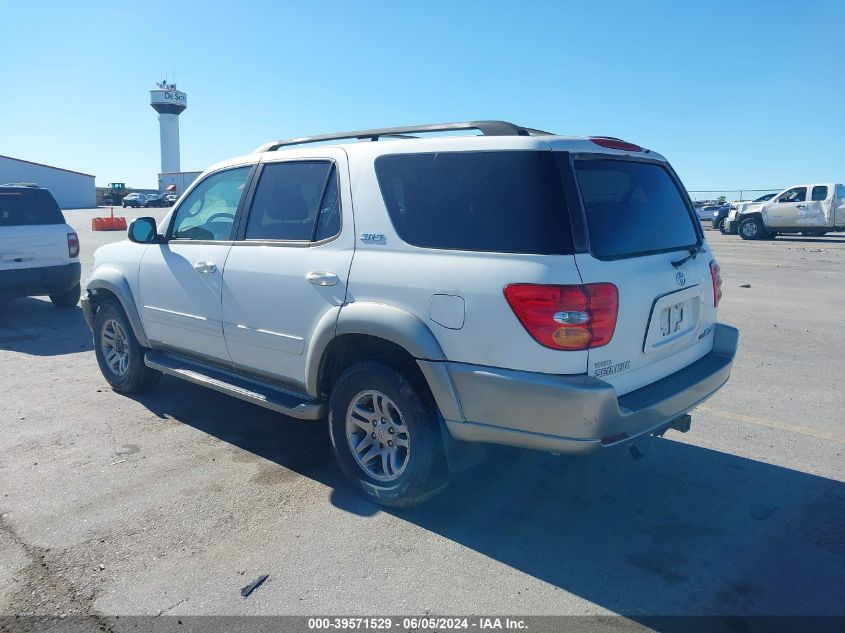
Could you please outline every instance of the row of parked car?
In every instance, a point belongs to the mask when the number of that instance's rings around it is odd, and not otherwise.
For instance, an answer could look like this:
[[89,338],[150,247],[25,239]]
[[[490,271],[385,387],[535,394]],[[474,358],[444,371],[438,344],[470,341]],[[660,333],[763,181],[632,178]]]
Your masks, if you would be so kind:
[[700,221],[710,221],[713,228],[725,234],[738,234],[745,240],[771,239],[780,234],[799,234],[807,236],[821,236],[833,231],[845,231],[845,185],[833,183],[803,184],[790,187],[778,193],[767,194],[752,201],[742,201],[714,206],[707,206],[697,209]]
[[144,207],[148,208],[155,207],[169,207],[173,205],[178,198],[178,194],[156,194],[130,193],[122,199],[122,208],[130,207],[135,208]]
[[717,205],[707,205],[696,207],[696,212],[700,221],[712,223],[713,229],[720,229],[731,208],[730,202]]
[[[759,197],[752,201],[744,201],[726,202],[716,205],[711,205],[697,206],[696,211],[700,221],[710,223],[714,230],[718,230],[724,234],[726,233],[725,222],[731,211],[741,205],[764,202],[772,199],[777,194],[771,193]],[[735,235],[736,230],[732,231]]]

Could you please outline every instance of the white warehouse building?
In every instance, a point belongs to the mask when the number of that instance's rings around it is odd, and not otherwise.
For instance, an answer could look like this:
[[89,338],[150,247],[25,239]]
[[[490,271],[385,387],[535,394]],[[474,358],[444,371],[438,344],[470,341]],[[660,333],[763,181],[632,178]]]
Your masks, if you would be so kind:
[[158,177],[158,189],[160,193],[166,193],[170,192],[179,194],[181,195],[199,176],[203,172],[198,171],[194,172],[180,172],[160,173]]
[[58,202],[59,207],[63,209],[92,208],[96,207],[95,176],[65,169],[0,155],[0,184],[27,182],[34,183],[49,190]]

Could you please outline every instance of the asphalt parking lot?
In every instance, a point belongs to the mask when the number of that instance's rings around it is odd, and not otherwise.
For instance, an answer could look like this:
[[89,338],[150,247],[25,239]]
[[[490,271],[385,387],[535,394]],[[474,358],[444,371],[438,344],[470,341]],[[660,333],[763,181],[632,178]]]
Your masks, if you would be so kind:
[[[59,312],[45,299],[20,299],[0,306],[0,614],[524,614],[624,614],[634,618],[667,614],[845,614],[845,251],[845,234],[751,242],[707,231],[725,281],[720,318],[741,328],[740,352],[729,384],[693,413],[692,431],[640,443],[644,458],[635,461],[624,448],[581,460],[514,450],[492,450],[482,465],[457,477],[447,491],[419,509],[387,512],[358,497],[346,484],[334,462],[324,425],[297,421],[166,376],[153,392],[132,399],[111,392],[100,374],[81,310]],[[90,232],[91,210],[65,214],[80,233],[84,279],[91,271],[94,248],[123,234]],[[263,573],[270,579],[246,599],[239,589]],[[129,219],[166,210],[114,210]]]

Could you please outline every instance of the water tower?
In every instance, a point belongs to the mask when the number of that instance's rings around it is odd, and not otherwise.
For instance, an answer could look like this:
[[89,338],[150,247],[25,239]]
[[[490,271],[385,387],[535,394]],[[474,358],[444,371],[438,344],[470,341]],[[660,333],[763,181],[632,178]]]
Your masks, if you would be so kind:
[[150,91],[150,104],[159,113],[161,154],[161,173],[180,172],[179,127],[179,116],[187,107],[186,93],[176,90],[176,84],[164,82],[156,83],[157,88]]

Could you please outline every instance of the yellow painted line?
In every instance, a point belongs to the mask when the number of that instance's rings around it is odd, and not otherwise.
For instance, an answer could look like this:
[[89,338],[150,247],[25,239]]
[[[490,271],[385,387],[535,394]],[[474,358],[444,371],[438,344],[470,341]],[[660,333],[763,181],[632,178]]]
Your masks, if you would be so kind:
[[730,418],[742,422],[784,431],[808,436],[829,441],[845,444],[845,437],[836,434],[799,427],[783,422],[764,418],[711,408],[705,405],[701,405],[696,409],[711,413],[715,415]]

